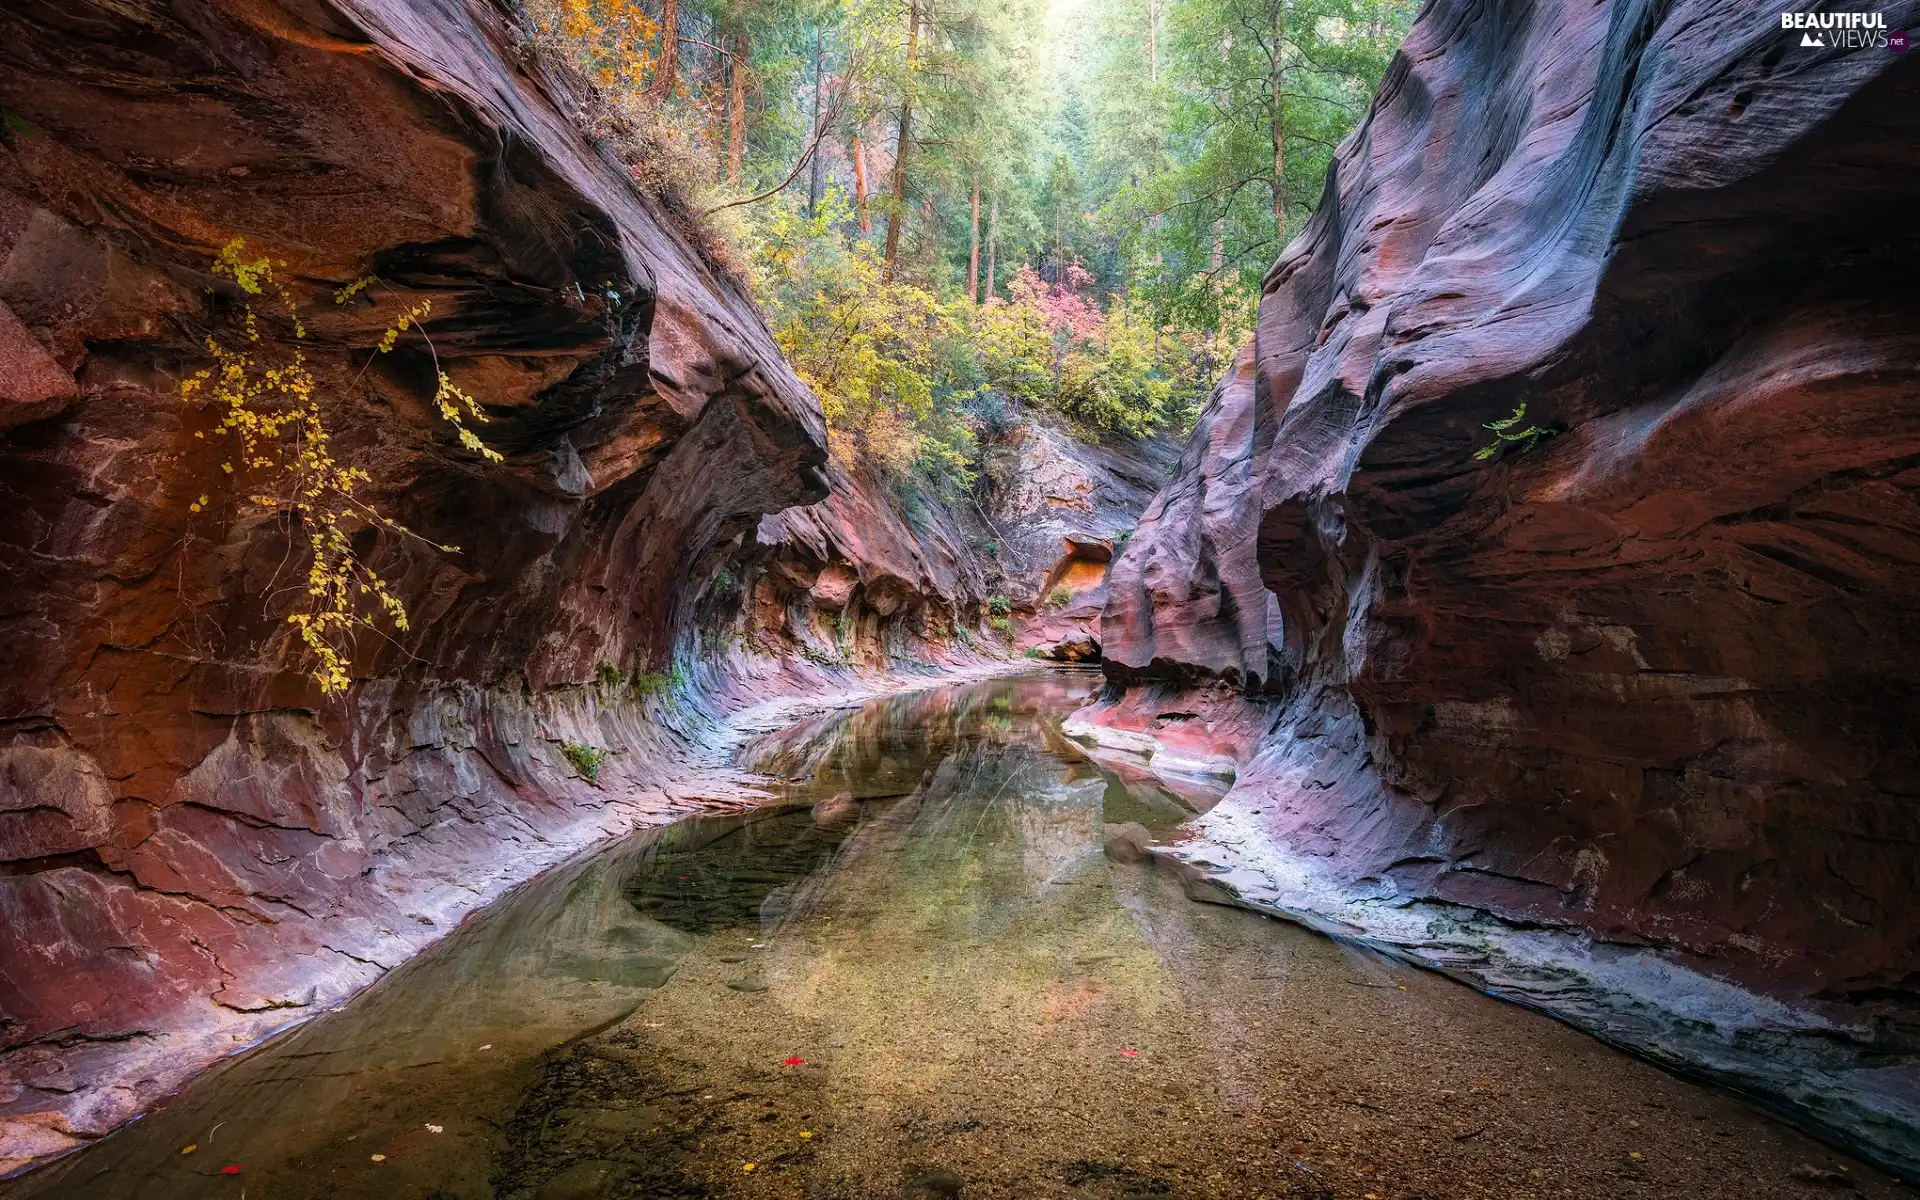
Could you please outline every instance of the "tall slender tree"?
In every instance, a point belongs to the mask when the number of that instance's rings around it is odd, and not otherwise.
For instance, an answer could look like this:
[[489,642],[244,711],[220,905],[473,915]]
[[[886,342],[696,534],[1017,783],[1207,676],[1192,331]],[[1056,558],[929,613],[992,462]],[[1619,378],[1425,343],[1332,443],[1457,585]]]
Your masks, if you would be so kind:
[[908,164],[912,133],[915,63],[921,27],[921,0],[908,0],[908,31],[905,49],[903,79],[897,121],[897,137],[890,192],[890,204],[883,258],[883,280],[892,283],[896,271],[905,212]]
[[825,69],[824,30],[817,24],[813,32],[813,75],[812,126],[816,147],[812,157],[808,191],[808,213],[815,214],[824,192],[824,156],[818,152],[817,143],[825,131]]
[[981,211],[981,195],[979,170],[977,166],[971,170],[969,259],[966,288],[968,303],[979,303]]
[[680,36],[679,25],[679,0],[662,0],[661,35],[661,51],[656,61],[654,78],[650,90],[650,97],[655,104],[663,103],[673,96],[678,85],[677,71]]
[[741,180],[746,142],[746,94],[751,48],[751,39],[741,34],[734,34],[725,39],[729,47],[726,64],[729,79],[728,96],[728,141],[726,179],[728,186],[738,186]]
[[857,129],[850,137],[849,152],[855,185],[856,214],[860,232],[864,236],[872,233],[866,148],[863,138]]
[[996,295],[997,277],[997,243],[999,203],[997,194],[992,199],[988,220],[987,246],[988,250],[986,281],[986,299],[990,300]]

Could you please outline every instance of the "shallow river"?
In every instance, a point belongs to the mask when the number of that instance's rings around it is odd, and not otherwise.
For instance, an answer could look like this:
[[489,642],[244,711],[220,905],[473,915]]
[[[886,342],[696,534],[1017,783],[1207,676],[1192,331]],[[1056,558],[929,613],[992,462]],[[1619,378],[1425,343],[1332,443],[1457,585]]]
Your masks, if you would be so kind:
[[594,1200],[601,1197],[1428,1197],[1758,1197],[1912,1193],[1729,1100],[1676,1080],[1530,1013],[1251,913],[1189,902],[1166,874],[1104,857],[1104,826],[1131,821],[1168,834],[1204,800],[1102,773],[1059,736],[1055,725],[1098,684],[1093,674],[1062,672],[906,695],[818,718],[747,748],[744,765],[783,780],[784,802],[743,816],[704,818],[649,832],[530,883],[346,1006],[210,1073],[165,1109],[6,1192],[15,1196]]

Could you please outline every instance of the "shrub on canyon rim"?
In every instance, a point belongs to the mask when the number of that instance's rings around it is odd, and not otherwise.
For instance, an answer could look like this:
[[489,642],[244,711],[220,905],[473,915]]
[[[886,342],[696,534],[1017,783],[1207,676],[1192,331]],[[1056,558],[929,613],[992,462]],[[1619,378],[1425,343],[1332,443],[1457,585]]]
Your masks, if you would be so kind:
[[[303,539],[308,560],[304,599],[288,617],[314,662],[311,674],[325,695],[344,691],[350,684],[349,663],[355,631],[378,628],[369,613],[381,611],[397,631],[409,628],[406,608],[352,544],[351,534],[369,527],[413,539],[451,554],[459,548],[425,540],[356,494],[361,485],[373,482],[366,469],[337,457],[327,410],[331,406],[301,344],[308,334],[292,294],[278,282],[271,259],[246,257],[244,240],[236,238],[220,250],[212,273],[233,283],[241,294],[239,337],[232,345],[209,333],[204,343],[213,363],[182,381],[182,400],[211,408],[218,416],[211,433],[234,440],[235,453],[220,465],[230,493],[221,503],[205,492],[188,507],[196,514],[220,507],[250,505],[280,514],[297,545]],[[487,421],[477,401],[452,384],[435,355],[435,408],[455,430],[461,444],[491,463],[503,457],[483,444],[465,423]],[[403,308],[378,340],[375,353],[389,353],[405,333],[416,330],[433,352],[422,324],[431,306],[424,300]],[[263,320],[252,303],[270,292],[277,301],[279,324],[292,343],[263,336]],[[336,292],[335,304],[345,304],[378,280],[368,276]]]

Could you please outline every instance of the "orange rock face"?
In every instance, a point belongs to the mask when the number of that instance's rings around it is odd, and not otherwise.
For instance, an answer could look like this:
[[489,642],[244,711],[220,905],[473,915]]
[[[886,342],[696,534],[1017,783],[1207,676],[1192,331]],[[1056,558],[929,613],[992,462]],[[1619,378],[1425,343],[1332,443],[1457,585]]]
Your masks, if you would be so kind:
[[[1250,355],[1214,398],[1181,464],[1113,571],[1103,636],[1110,675],[1139,687],[1233,685],[1269,714],[1271,732],[1242,753],[1239,786],[1212,815],[1265,845],[1254,870],[1294,906],[1355,914],[1426,904],[1638,949],[1793,1007],[1785,1024],[1852,1049],[1826,1062],[1885,1067],[1825,1096],[1749,1060],[1730,1076],[1803,1101],[1904,1169],[1920,1169],[1920,1082],[1907,1039],[1920,1024],[1920,924],[1906,899],[1920,889],[1920,628],[1912,598],[1920,584],[1920,249],[1909,213],[1920,186],[1920,62],[1885,51],[1803,50],[1772,14],[1733,4],[1499,6],[1474,0],[1428,4],[1363,125],[1340,149],[1319,211],[1270,272]],[[1512,431],[1545,430],[1481,460],[1497,422],[1525,406]],[[1651,972],[1623,989],[1658,1007],[1663,985]],[[1911,4],[1889,10],[1891,27],[1920,20]]]

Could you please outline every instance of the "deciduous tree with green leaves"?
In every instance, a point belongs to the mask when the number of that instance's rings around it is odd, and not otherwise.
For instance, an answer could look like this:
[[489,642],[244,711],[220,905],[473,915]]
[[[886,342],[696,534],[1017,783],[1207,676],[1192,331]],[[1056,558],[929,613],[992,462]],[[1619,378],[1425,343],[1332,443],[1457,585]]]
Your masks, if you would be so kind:
[[601,88],[624,95],[664,127],[695,129],[708,157],[687,182],[768,314],[780,343],[820,396],[839,452],[901,477],[949,488],[971,479],[977,439],[1017,413],[1043,407],[1090,429],[1140,433],[1179,429],[1196,410],[1250,328],[1260,275],[1318,198],[1334,146],[1357,124],[1413,12],[1416,0],[527,0],[536,26]]

